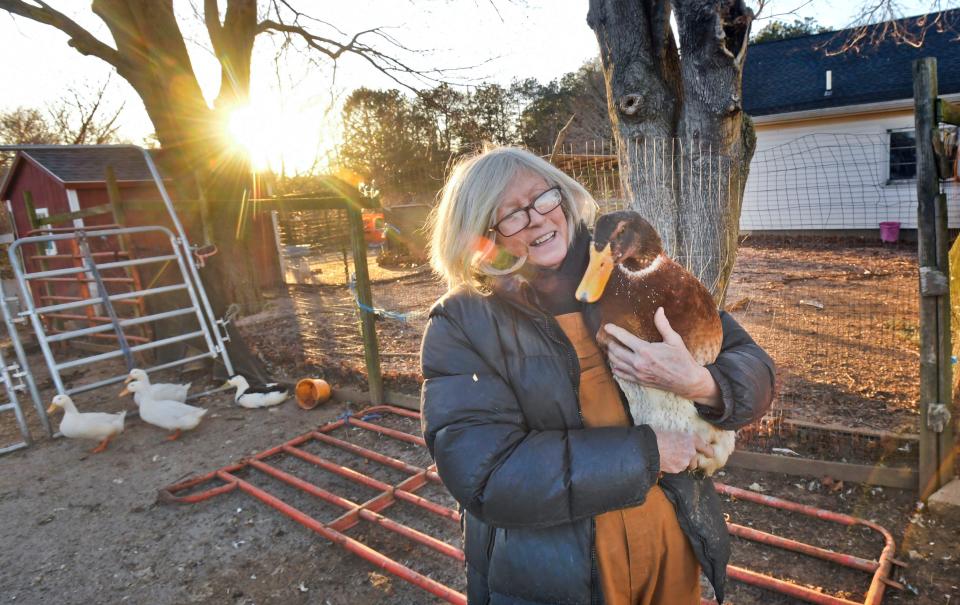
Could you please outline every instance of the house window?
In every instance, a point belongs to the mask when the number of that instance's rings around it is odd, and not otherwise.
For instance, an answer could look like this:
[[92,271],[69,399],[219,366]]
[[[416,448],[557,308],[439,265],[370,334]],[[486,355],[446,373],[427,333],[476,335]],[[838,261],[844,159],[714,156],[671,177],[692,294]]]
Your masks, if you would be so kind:
[[894,131],[889,132],[890,137],[889,144],[889,181],[909,180],[916,178],[916,151],[915,132],[912,130]]
[[[40,247],[44,254],[48,256],[56,255],[58,253],[57,246],[55,241],[48,241],[39,244]],[[38,218],[49,218],[49,212],[48,208],[35,208],[35,216]]]

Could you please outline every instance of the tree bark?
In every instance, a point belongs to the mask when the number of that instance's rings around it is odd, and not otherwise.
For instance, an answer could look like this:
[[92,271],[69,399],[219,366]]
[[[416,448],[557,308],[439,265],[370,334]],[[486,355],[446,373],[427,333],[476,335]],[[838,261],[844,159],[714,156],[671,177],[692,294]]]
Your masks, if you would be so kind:
[[[228,4],[227,19],[214,43],[224,71],[220,95],[214,108],[208,107],[196,78],[183,37],[175,18],[171,0],[93,0],[93,11],[106,23],[114,38],[119,58],[115,65],[120,75],[131,84],[143,101],[165,154],[165,167],[173,175],[182,198],[196,200],[203,196],[211,206],[212,230],[219,253],[212,258],[203,278],[218,313],[223,313],[231,302],[239,304],[245,313],[258,310],[263,300],[253,263],[249,263],[249,240],[238,226],[243,224],[241,199],[249,184],[250,167],[244,155],[227,140],[223,126],[231,110],[247,99],[252,48],[256,25],[255,1],[236,0]],[[249,40],[240,39],[244,30]],[[208,30],[217,25],[208,21]],[[218,19],[214,6],[213,19]],[[228,73],[240,78],[228,78]]]
[[[741,100],[741,76],[753,14],[740,0],[591,0],[588,21],[598,40],[607,89],[608,109],[618,147],[622,182],[630,204],[658,229],[668,254],[680,261],[709,287],[718,303],[722,302],[735,259],[741,202],[756,139],[749,118],[743,114]],[[670,26],[671,13],[675,13],[680,48]]]
[[[220,25],[215,1],[207,27],[217,34],[213,42],[223,69],[221,91],[213,108],[206,103],[193,69],[182,34],[174,14],[172,0],[93,0],[92,10],[109,28],[116,48],[102,43],[69,18],[46,5],[34,6],[18,0],[0,0],[0,9],[55,27],[70,35],[69,44],[83,54],[95,56],[109,63],[138,92],[164,151],[163,171],[174,180],[177,199],[190,201],[205,198],[211,205],[213,219],[210,231],[219,250],[201,274],[215,313],[221,317],[232,303],[239,304],[243,312],[258,311],[263,301],[254,263],[249,262],[250,241],[243,229],[243,195],[250,182],[250,167],[245,155],[228,141],[223,126],[231,110],[247,100],[253,43],[257,30],[256,0],[229,0],[224,23]],[[235,333],[227,347],[237,369],[256,377],[264,377],[262,366]]]

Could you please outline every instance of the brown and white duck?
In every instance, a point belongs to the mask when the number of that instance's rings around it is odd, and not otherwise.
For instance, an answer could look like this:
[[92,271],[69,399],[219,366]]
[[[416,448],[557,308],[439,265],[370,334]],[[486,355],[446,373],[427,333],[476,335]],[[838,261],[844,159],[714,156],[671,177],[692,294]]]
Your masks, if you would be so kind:
[[[663,307],[672,327],[680,336],[697,363],[706,365],[715,361],[722,344],[722,326],[714,300],[702,283],[664,252],[661,239],[651,224],[634,211],[620,211],[598,218],[589,252],[589,265],[577,290],[577,299],[593,304],[589,312],[601,328],[597,334],[598,344],[605,349],[611,338],[601,327],[610,322],[649,342],[661,342],[662,338],[654,322],[657,307]],[[626,397],[635,425],[646,424],[656,429],[696,433],[713,446],[715,457],[698,456],[698,468],[710,475],[723,466],[734,449],[734,431],[719,430],[699,415],[693,401],[665,391],[644,386],[615,377]]]

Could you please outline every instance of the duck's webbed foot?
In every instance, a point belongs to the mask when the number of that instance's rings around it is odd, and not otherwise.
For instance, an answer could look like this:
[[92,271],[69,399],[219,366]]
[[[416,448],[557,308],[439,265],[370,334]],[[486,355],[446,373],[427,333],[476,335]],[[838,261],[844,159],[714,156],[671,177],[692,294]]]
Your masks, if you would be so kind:
[[108,437],[99,442],[98,444],[90,453],[100,453],[104,451],[107,447],[112,437]]

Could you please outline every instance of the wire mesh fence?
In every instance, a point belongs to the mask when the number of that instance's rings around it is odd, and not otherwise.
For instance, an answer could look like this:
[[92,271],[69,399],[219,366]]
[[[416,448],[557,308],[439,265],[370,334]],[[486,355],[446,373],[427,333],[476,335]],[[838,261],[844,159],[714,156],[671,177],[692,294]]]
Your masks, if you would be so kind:
[[[912,243],[881,243],[877,230],[880,221],[898,221],[902,228],[916,227],[916,202],[913,184],[889,181],[887,138],[870,135],[813,135],[756,152],[750,165],[740,216],[741,240],[724,305],[774,358],[780,371],[775,413],[820,422],[915,432],[917,420],[918,306],[916,252]],[[302,336],[303,358],[319,369],[351,365],[362,378],[363,356],[355,297],[349,285],[353,271],[344,213],[329,211],[323,217],[318,213],[289,213],[278,218],[278,231],[292,305]],[[637,205],[644,209],[675,202],[676,197],[649,204],[670,191],[682,199],[696,198],[701,208],[725,206],[727,197],[739,190],[743,176],[728,160],[695,144],[666,141],[634,142],[622,155],[609,140],[575,148],[567,146],[545,155],[594,194],[602,213]],[[410,385],[417,381],[419,345],[429,307],[445,290],[429,271],[422,255],[391,255],[389,238],[371,237],[368,257],[374,306],[383,311],[377,324],[385,378]],[[708,223],[706,211],[676,218],[689,222],[688,237],[708,241],[713,235],[697,222]],[[686,265],[706,264],[714,253],[700,245],[674,253]],[[643,200],[633,203],[625,192],[621,172],[628,162],[636,188]],[[960,200],[954,185],[944,187],[952,217]],[[435,192],[423,193],[421,200],[432,199]],[[701,259],[688,252],[700,248]]]

